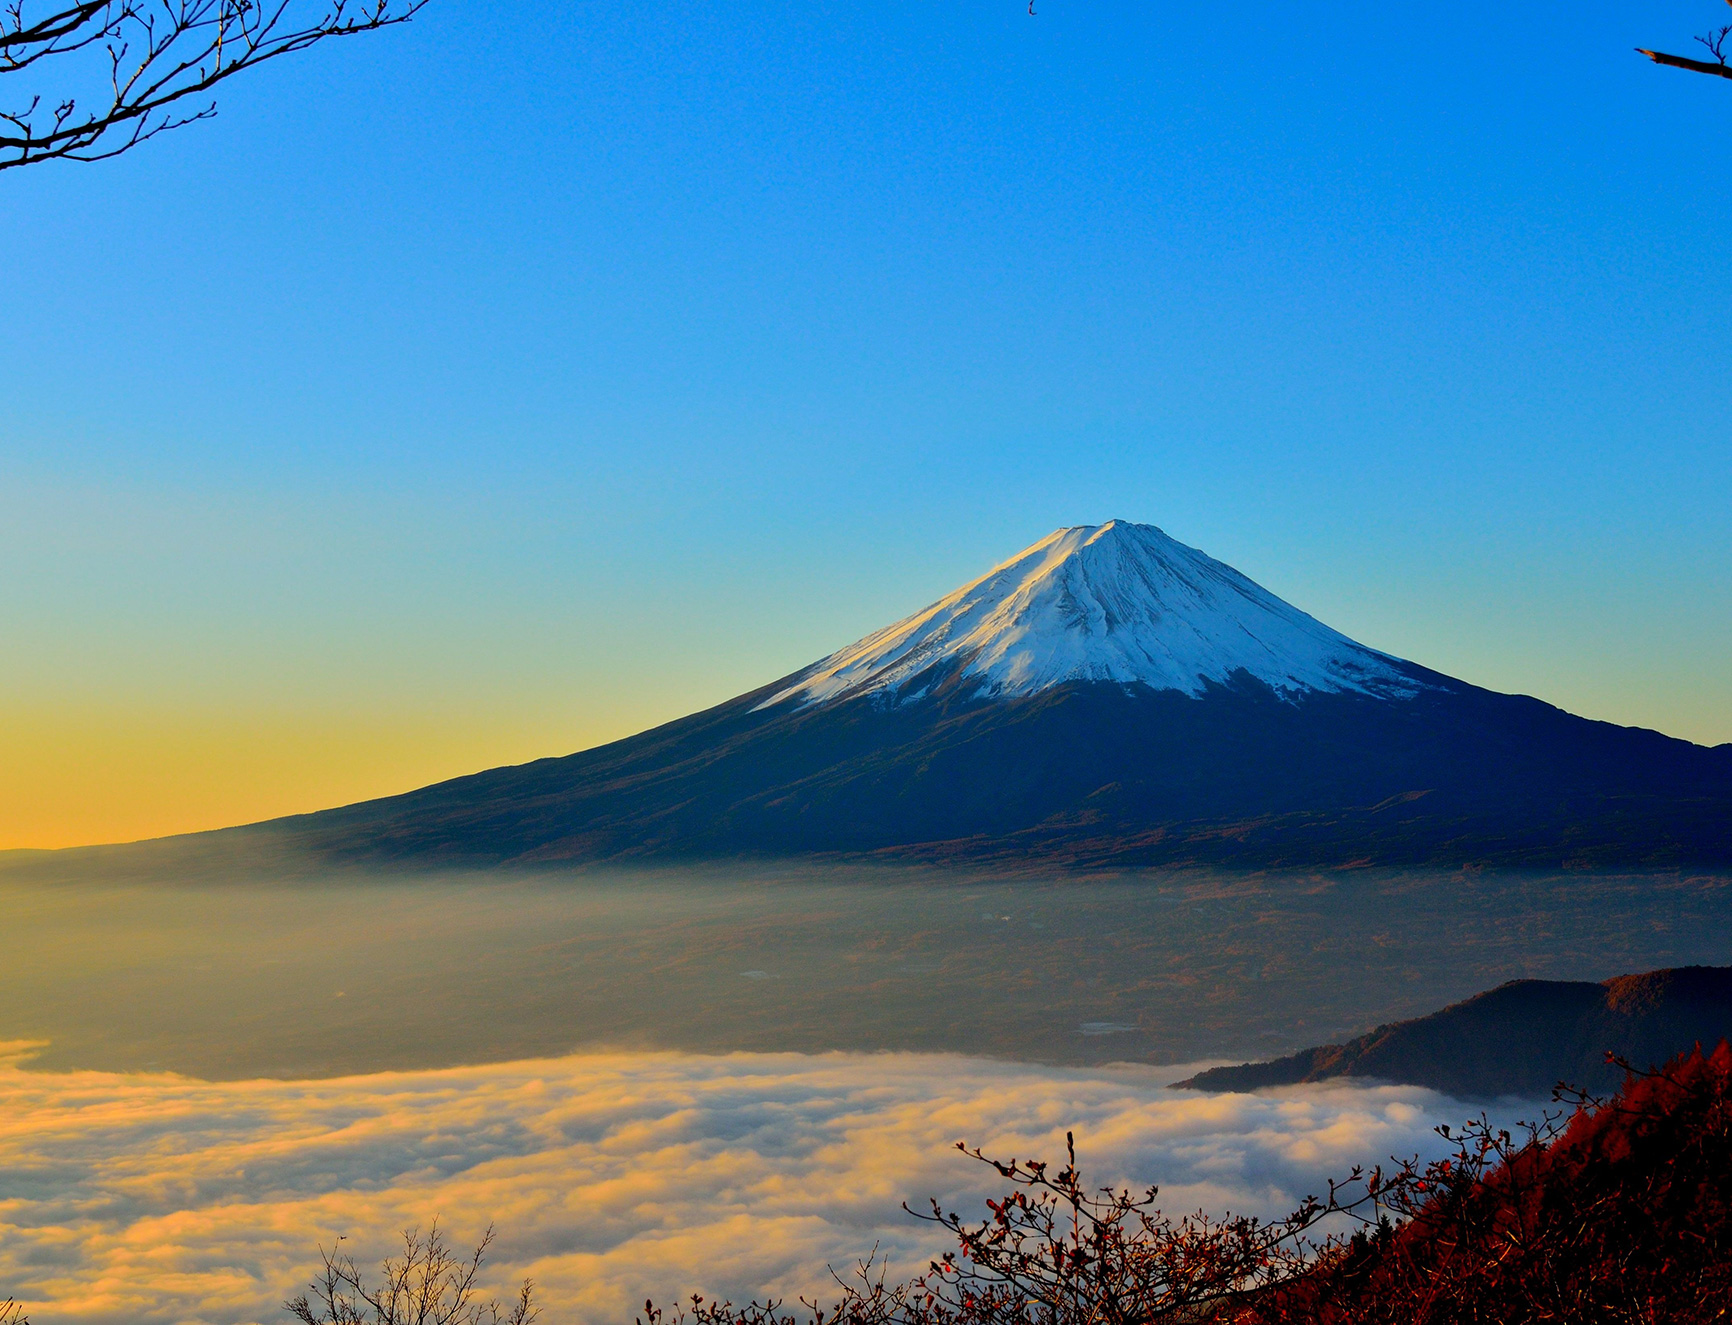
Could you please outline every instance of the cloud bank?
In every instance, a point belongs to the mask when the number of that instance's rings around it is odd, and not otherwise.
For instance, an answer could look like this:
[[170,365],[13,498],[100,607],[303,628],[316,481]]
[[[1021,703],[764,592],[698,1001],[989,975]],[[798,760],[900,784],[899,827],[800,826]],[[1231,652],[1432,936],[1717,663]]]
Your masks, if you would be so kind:
[[964,1138],[1000,1155],[1060,1156],[1066,1129],[1075,1129],[1086,1172],[1102,1181],[1160,1182],[1166,1208],[1281,1214],[1330,1175],[1393,1153],[1436,1152],[1435,1123],[1462,1119],[1466,1106],[1417,1088],[1336,1086],[1261,1096],[1200,1096],[1163,1089],[1180,1069],[1057,1069],[943,1055],[750,1055],[614,1054],[324,1080],[213,1083],[166,1075],[32,1073],[15,1045],[0,1066],[0,1292],[26,1300],[37,1320],[85,1324],[284,1321],[280,1301],[303,1286],[317,1265],[316,1245],[342,1235],[357,1260],[377,1260],[400,1229],[440,1219],[457,1241],[476,1239],[490,1221],[500,1230],[491,1277],[502,1298],[526,1275],[536,1281],[550,1321],[628,1321],[647,1294],[662,1300],[693,1290],[734,1296],[823,1292],[830,1263],[845,1269],[877,1242],[898,1273],[913,1273],[948,1243],[899,1209],[933,1195],[970,1211],[1000,1182],[949,1147]]

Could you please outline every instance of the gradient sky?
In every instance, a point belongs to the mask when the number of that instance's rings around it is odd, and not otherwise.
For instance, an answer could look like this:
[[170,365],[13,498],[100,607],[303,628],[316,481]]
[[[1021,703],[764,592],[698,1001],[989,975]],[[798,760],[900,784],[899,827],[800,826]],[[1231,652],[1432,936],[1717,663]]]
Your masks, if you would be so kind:
[[624,735],[770,680],[922,605],[1056,527],[1117,517],[1156,523],[1364,642],[1472,681],[1706,742],[1732,741],[1732,426],[1724,403],[1732,322],[1731,87],[1641,61],[1635,44],[1683,50],[1723,5],[1468,4],[1435,14],[1384,4],[1186,6],[1070,0],[955,5],[434,2],[412,26],[288,59],[228,86],[219,116],[103,166],[48,165],[0,174],[0,363],[0,846],[52,846],[155,835],[316,808]]

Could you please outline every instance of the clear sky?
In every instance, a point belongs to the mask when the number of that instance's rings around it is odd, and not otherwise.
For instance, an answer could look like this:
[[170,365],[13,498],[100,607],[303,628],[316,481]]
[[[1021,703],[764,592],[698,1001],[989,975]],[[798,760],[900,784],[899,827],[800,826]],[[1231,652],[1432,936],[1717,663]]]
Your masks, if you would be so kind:
[[103,166],[47,165],[0,174],[0,364],[0,846],[53,846],[209,827],[342,802],[625,735],[771,680],[923,604],[1058,526],[1120,517],[1159,524],[1362,641],[1475,682],[1706,742],[1732,741],[1731,84],[1649,65],[1632,46],[1683,50],[1723,4],[1189,5],[1066,0],[843,4],[436,0],[412,26],[289,58],[227,87],[219,116]]

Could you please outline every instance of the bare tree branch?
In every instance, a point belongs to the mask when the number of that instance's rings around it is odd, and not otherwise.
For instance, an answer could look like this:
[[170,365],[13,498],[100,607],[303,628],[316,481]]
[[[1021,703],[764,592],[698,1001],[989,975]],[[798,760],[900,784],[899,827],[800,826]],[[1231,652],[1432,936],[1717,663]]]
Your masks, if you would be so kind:
[[1732,35],[1732,25],[1727,25],[1714,32],[1698,36],[1695,40],[1707,49],[1714,58],[1713,62],[1673,55],[1643,48],[1636,48],[1638,52],[1658,64],[1732,79],[1732,69],[1727,62],[1726,43]]
[[27,11],[27,0],[6,0],[0,7],[0,77],[15,76],[11,85],[57,71],[61,90],[49,96],[34,90],[0,113],[0,170],[56,158],[90,161],[113,157],[165,131],[214,115],[214,102],[181,110],[179,102],[203,94],[242,70],[329,38],[354,35],[409,21],[429,0],[136,0],[56,0],[47,12]]
[[513,1305],[505,1306],[479,1298],[479,1272],[494,1236],[491,1226],[468,1259],[451,1251],[436,1221],[424,1237],[417,1229],[403,1233],[403,1255],[383,1261],[378,1279],[372,1280],[338,1249],[322,1250],[323,1271],[306,1292],[284,1303],[284,1309],[302,1325],[533,1325],[540,1315],[530,1282],[523,1282]]
[[1646,56],[1658,64],[1681,68],[1692,71],[1732,78],[1732,68],[1722,63],[1713,63],[1637,48],[1638,52]]

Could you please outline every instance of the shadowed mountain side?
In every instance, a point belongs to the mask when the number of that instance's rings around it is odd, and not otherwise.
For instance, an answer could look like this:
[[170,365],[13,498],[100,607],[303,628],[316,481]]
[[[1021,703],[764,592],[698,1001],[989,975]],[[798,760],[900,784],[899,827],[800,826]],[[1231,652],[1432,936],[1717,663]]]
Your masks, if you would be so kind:
[[1647,731],[1580,719],[1534,699],[1495,694],[1401,663],[1428,687],[1409,700],[1320,691],[1287,698],[1244,676],[1198,695],[1100,682],[1070,682],[1027,696],[983,700],[954,678],[911,705],[863,695],[821,705],[754,707],[792,677],[689,718],[587,752],[477,774],[390,798],[241,829],[336,862],[477,865],[815,855],[1107,867],[1193,863],[1254,867],[1368,864],[1560,865],[1714,863],[1732,861],[1732,746],[1707,749]]
[[1618,1088],[1624,1074],[1604,1061],[1609,1050],[1640,1068],[1656,1065],[1700,1043],[1707,1051],[1732,1034],[1732,968],[1694,966],[1619,977],[1601,983],[1516,980],[1421,1018],[1388,1024],[1345,1044],[1315,1047],[1276,1061],[1210,1069],[1176,1085],[1183,1088],[1213,1091],[1243,1091],[1344,1077],[1372,1078],[1427,1087],[1455,1096],[1544,1095],[1561,1081],[1601,1092]]

